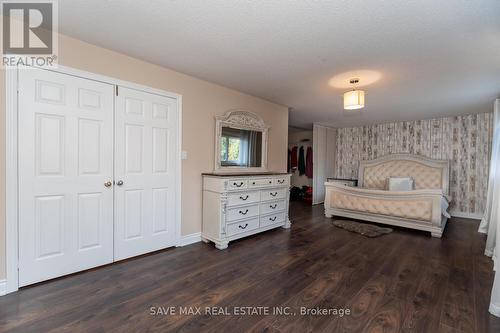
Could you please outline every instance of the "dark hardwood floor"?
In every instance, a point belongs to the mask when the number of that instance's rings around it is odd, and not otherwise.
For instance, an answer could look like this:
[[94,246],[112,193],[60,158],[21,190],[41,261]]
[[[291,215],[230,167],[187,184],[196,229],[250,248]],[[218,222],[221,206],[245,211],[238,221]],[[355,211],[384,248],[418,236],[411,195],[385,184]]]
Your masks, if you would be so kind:
[[[279,229],[231,243],[227,250],[219,251],[210,244],[199,243],[181,248],[170,249],[25,288],[15,293],[0,298],[0,331],[29,332],[136,332],[155,331],[218,332],[362,332],[500,332],[500,320],[487,312],[493,275],[491,260],[483,255],[485,237],[477,233],[477,223],[463,219],[451,219],[442,239],[431,238],[428,233],[399,229],[388,235],[371,239],[336,228],[323,215],[322,206],[311,207],[294,203],[291,208],[292,230]],[[297,315],[207,315],[204,307],[215,307],[235,311],[234,306],[287,307]],[[351,315],[300,315],[300,307],[350,309]],[[179,315],[179,307],[201,307],[201,314]],[[177,315],[158,315],[157,307],[167,308],[176,307]],[[151,316],[151,306],[156,314]]]

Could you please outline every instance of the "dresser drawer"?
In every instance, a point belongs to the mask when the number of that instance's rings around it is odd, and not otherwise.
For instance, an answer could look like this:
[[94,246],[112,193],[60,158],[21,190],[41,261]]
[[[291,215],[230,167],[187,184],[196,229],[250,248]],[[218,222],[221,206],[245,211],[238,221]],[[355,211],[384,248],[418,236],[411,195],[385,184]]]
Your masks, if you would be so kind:
[[274,180],[274,185],[278,186],[282,186],[289,185],[289,177],[280,177],[275,179]]
[[262,190],[260,193],[261,193],[261,201],[266,201],[271,200],[282,199],[286,197],[286,193],[287,189],[281,188],[279,189]]
[[264,187],[273,186],[273,179],[269,178],[262,178],[260,179],[250,179],[248,182],[248,186],[249,188]]
[[228,206],[240,205],[247,204],[255,203],[260,201],[260,192],[256,191],[257,192],[242,192],[228,195]]
[[251,217],[258,216],[259,214],[259,205],[254,205],[252,206],[242,207],[236,208],[232,208],[227,210],[226,219],[227,222]]
[[246,189],[248,185],[247,180],[237,179],[233,179],[235,180],[229,180],[227,184],[227,189]]
[[284,211],[286,207],[286,203],[283,199],[282,201],[270,202],[265,203],[261,204],[260,209],[260,214],[264,214],[282,211],[283,209]]
[[285,212],[281,212],[283,213],[278,213],[261,217],[260,220],[260,227],[263,227],[276,224],[284,221],[285,219]]
[[229,224],[227,226],[227,235],[230,236],[241,233],[242,233],[259,228],[259,220],[260,219],[256,218],[255,219],[251,219],[235,223]]

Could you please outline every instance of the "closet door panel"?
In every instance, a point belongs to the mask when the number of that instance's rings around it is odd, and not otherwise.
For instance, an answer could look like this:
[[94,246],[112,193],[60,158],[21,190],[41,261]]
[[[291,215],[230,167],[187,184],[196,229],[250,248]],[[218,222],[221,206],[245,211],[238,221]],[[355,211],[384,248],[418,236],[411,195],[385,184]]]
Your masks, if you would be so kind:
[[113,86],[99,82],[46,70],[33,68],[19,70],[19,199],[19,282],[22,286],[112,262],[113,258],[113,189],[103,185],[113,178]]
[[115,179],[116,183],[115,190],[115,261],[176,245],[177,240],[175,226],[176,200],[179,200],[176,192],[176,185],[179,180],[175,178],[177,163],[177,107],[175,99],[126,88],[119,87],[115,112]]

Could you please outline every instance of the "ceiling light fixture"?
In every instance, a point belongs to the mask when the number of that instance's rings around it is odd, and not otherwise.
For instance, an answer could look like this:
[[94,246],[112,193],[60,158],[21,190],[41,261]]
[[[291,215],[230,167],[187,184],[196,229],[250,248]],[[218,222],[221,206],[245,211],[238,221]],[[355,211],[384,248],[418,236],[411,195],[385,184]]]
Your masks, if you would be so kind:
[[359,79],[355,78],[354,78],[349,81],[352,86],[353,84],[353,90],[344,93],[344,109],[347,110],[354,110],[363,108],[365,105],[365,92],[362,90],[357,90],[355,87],[356,84],[359,83]]

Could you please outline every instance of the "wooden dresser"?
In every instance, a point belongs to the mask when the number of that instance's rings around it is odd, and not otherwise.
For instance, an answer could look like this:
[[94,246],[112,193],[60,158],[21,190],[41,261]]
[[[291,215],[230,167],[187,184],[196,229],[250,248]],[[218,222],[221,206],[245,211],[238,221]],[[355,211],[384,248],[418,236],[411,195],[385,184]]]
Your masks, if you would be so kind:
[[290,224],[288,215],[290,174],[266,172],[265,173],[243,174],[203,174],[203,215],[202,238],[205,242],[211,241],[215,243],[215,247],[221,250],[227,248],[230,241],[278,227],[289,228]]

